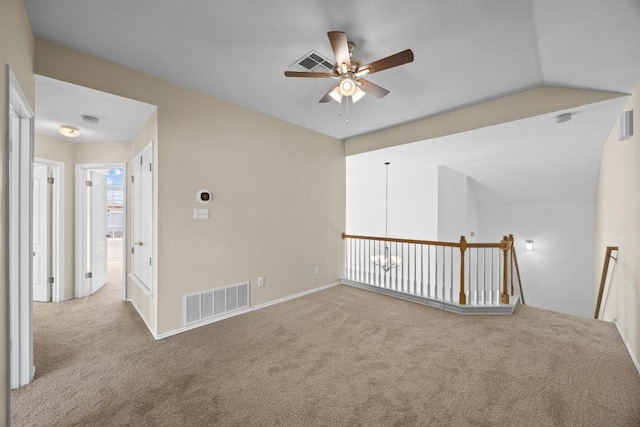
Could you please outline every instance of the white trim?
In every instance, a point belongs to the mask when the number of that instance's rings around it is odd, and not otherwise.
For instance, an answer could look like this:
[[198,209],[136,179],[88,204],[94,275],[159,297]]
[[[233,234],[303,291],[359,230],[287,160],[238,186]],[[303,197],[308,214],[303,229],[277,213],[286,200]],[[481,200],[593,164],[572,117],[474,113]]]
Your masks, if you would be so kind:
[[617,320],[615,318],[613,322],[616,327],[619,333],[620,337],[621,337],[630,356],[638,372],[640,375],[640,364],[630,345]]
[[346,285],[373,292],[435,308],[461,315],[512,315],[519,300],[518,296],[511,296],[511,301],[509,304],[489,305],[480,305],[462,304],[446,301],[437,300],[425,297],[405,293],[393,290],[342,278],[341,283]]
[[167,332],[160,334],[154,336],[156,340],[162,339],[200,327],[226,319],[271,306],[294,299],[320,291],[333,287],[340,284],[338,281],[330,284],[295,294],[285,297],[237,311],[216,317],[207,319],[207,320]]
[[152,291],[148,289],[148,287],[143,284],[133,273],[129,273],[128,276],[138,287],[146,296],[151,297],[153,296]]
[[8,80],[9,103],[13,105],[15,109],[18,105],[25,117],[34,118],[34,112],[22,90],[17,78],[9,66],[7,64],[6,68],[7,72]]
[[[151,154],[151,187],[151,217],[151,235],[150,237],[152,250],[150,255],[152,263],[150,283],[146,283],[136,275],[136,266],[134,260],[134,256],[131,256],[131,270],[130,277],[135,278],[137,284],[144,292],[148,296],[152,296],[156,288],[157,266],[157,211],[157,201],[155,188],[157,179],[156,174],[157,155],[153,139],[131,160],[132,166],[132,177],[135,172],[134,165],[146,155]],[[133,182],[131,185],[131,203],[132,215],[130,216],[131,230],[131,245],[138,234],[134,228],[135,214],[134,210],[139,203],[134,200],[137,196],[134,187]],[[136,184],[141,186],[141,181]]]
[[[101,169],[122,168],[125,181],[128,173],[126,162],[112,162],[108,163],[94,163],[76,164],[75,173],[75,247],[74,298],[81,298],[90,294],[86,292],[87,287],[87,283],[84,278],[84,266],[86,262],[87,243],[86,228],[87,215],[86,208],[85,186],[86,172],[93,169]],[[126,300],[127,296],[127,261],[126,242],[128,238],[127,221],[125,220],[123,225],[124,237],[124,243],[122,247],[123,254],[122,255],[123,270],[122,275],[123,291],[122,300]],[[126,219],[128,209],[127,196],[127,185],[123,181],[123,197],[124,203],[123,214]]]
[[65,236],[65,163],[57,161],[36,157],[33,163],[40,163],[52,167],[52,172],[54,181],[53,200],[53,221],[52,239],[53,257],[51,271],[54,280],[52,292],[52,302],[60,302],[71,298],[65,295],[66,284],[65,259],[66,259]]
[[[8,166],[4,176],[8,183],[8,189],[5,207],[8,213],[5,231],[8,237],[5,241],[7,268],[7,294],[6,309],[8,314],[7,357],[11,389],[31,383],[35,371],[33,363],[32,280],[32,230],[33,214],[32,210],[33,152],[33,122],[34,112],[24,94],[16,77],[7,64],[6,68],[7,82],[7,130],[6,139],[8,156],[5,164]],[[9,151],[9,139],[14,143]],[[11,111],[16,117],[11,120]],[[17,136],[17,141],[11,138]],[[14,133],[10,135],[12,128]]]
[[134,308],[145,324],[148,330],[151,334],[157,341],[157,336],[156,332],[152,329],[150,324],[140,308],[138,306],[133,299],[129,298],[124,301],[130,302],[133,306]]

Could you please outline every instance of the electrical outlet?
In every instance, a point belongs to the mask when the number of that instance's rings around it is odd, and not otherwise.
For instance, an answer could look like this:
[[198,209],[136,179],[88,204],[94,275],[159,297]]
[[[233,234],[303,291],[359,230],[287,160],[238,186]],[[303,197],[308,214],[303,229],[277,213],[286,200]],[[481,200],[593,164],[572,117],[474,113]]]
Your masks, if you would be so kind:
[[262,276],[260,277],[258,277],[258,287],[260,287],[264,286],[264,277]]
[[320,270],[319,266],[316,266],[314,272],[316,273],[314,274],[319,274]]

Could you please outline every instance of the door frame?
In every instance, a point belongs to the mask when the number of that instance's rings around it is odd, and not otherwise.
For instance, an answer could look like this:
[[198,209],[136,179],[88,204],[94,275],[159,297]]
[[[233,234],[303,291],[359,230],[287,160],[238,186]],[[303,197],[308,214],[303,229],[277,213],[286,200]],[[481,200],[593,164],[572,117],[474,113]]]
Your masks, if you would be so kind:
[[[34,112],[24,94],[16,77],[7,64],[6,68],[7,110],[6,114],[7,126],[6,143],[5,178],[8,184],[7,196],[4,201],[7,214],[7,219],[4,225],[7,238],[5,243],[6,259],[6,317],[6,338],[7,360],[9,376],[8,389],[16,388],[30,383],[35,373],[33,362],[32,280],[32,171],[34,139]],[[11,110],[18,116],[19,140],[12,148],[10,143],[11,119]],[[11,398],[7,391],[7,400]]]
[[52,262],[51,269],[51,273],[54,280],[52,287],[52,302],[58,302],[65,301],[73,296],[66,296],[66,289],[65,262],[66,257],[65,248],[65,184],[65,163],[47,159],[35,157],[33,162],[46,165],[51,168],[54,185],[52,191],[52,217],[51,244],[50,246],[53,252],[51,258]]
[[[98,163],[76,164],[75,173],[75,225],[75,284],[74,288],[75,292],[74,298],[81,298],[89,295],[85,291],[84,265],[86,265],[87,255],[87,210],[86,208],[88,200],[85,196],[85,179],[87,171],[94,169],[101,169],[122,168],[125,179],[127,175],[127,164],[124,162],[115,162],[113,163]],[[126,251],[128,236],[127,223],[128,201],[127,186],[125,181],[123,184],[123,195],[124,205],[123,214],[125,219],[123,228],[124,232],[122,251],[122,258],[123,266],[122,270],[123,300],[127,300],[127,260]]]

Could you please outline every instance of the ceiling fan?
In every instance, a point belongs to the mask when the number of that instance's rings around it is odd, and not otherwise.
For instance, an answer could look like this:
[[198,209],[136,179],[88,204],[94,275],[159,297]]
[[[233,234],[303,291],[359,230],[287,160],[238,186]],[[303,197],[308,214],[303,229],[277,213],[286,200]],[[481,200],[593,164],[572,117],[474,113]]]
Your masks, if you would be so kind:
[[332,72],[307,72],[285,71],[285,77],[292,77],[332,78],[338,80],[321,99],[319,103],[325,103],[333,99],[340,103],[343,97],[351,97],[352,102],[356,102],[366,94],[372,95],[378,98],[382,98],[387,95],[389,91],[367,80],[362,77],[384,70],[408,63],[414,60],[413,52],[409,49],[364,65],[356,58],[351,56],[355,48],[355,44],[347,40],[346,33],[338,31],[330,31],[328,36],[336,58],[336,63],[333,68]]

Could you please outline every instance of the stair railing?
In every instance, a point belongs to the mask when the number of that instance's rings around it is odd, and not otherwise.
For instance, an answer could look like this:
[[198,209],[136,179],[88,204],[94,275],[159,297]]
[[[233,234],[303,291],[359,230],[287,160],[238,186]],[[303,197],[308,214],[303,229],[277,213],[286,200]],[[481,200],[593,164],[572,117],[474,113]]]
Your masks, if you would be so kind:
[[615,251],[617,256],[618,246],[607,246],[605,254],[602,273],[600,283],[597,301],[594,315],[594,319],[599,319],[600,310],[604,292],[607,277],[609,272],[610,262],[611,258],[612,259],[617,262],[617,258],[611,254]]
[[519,269],[513,243],[513,235],[505,236],[498,243],[469,243],[463,235],[458,242],[446,242],[350,235],[343,233],[342,237],[345,241],[345,278],[357,282],[436,300],[451,302],[463,305],[490,305],[509,304],[514,293],[514,280],[518,280],[518,287],[522,296],[522,288]]
[[[524,297],[520,272],[516,251],[513,234],[509,234],[508,238],[510,246],[511,260],[510,258],[511,272],[511,295],[514,296],[514,283],[513,285],[514,278],[517,282],[519,291],[520,301],[523,305],[526,305]],[[515,268],[516,275],[513,274]]]

